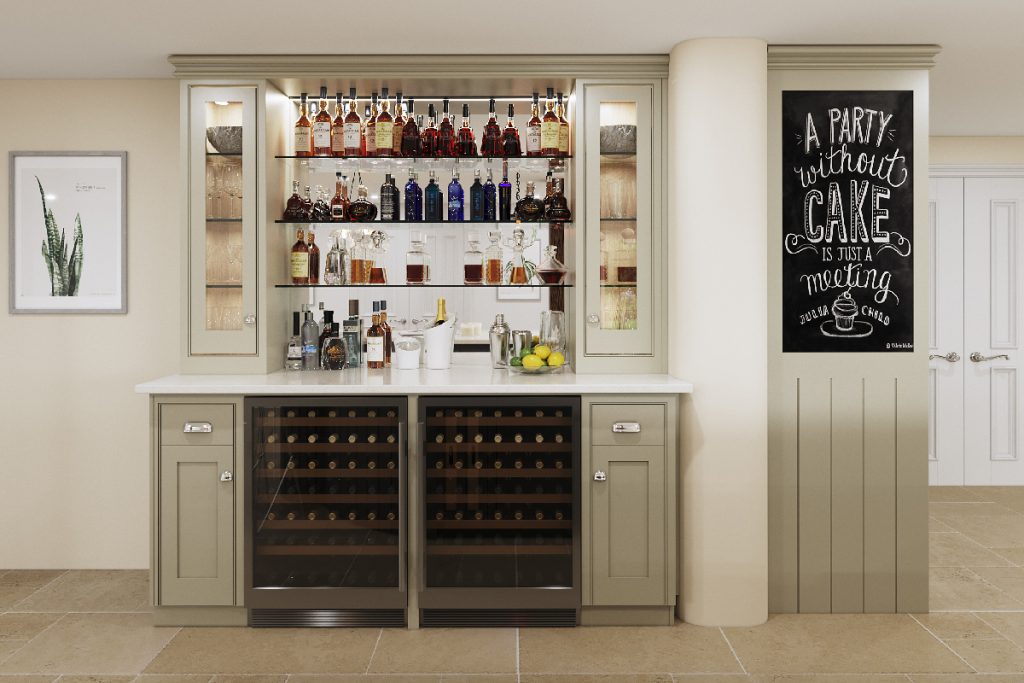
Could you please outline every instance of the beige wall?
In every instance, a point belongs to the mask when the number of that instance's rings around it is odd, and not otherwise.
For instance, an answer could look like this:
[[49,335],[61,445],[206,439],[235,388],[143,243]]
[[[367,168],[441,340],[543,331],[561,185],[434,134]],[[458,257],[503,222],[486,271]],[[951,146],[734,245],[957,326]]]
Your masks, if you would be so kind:
[[929,139],[929,163],[933,165],[952,164],[1017,164],[1024,163],[1024,136],[1010,137],[952,137],[936,136]]
[[[44,81],[0,81],[0,145],[6,158],[8,151],[84,150],[128,151],[128,315],[2,315],[0,335],[4,342],[0,371],[4,386],[0,400],[4,436],[0,459],[0,568],[148,568],[149,514],[147,399],[132,392],[135,383],[177,371],[179,354],[180,256],[178,116],[178,83],[172,80]],[[8,161],[2,163],[0,215],[8,217]],[[0,240],[0,263],[8,265],[8,240]],[[3,302],[6,307],[9,278],[4,276]]]

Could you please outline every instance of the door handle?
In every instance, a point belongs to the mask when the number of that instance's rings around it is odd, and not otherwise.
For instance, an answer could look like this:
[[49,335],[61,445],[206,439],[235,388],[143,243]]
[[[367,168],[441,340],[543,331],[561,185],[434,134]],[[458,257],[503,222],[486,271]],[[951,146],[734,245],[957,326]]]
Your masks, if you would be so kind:
[[[954,363],[960,361],[961,359],[960,355],[956,351],[952,351],[944,355],[936,354],[929,354],[929,360],[938,359],[946,360],[947,362]],[[977,355],[973,353],[971,359],[974,360],[974,355]]]
[[984,356],[979,352],[972,352],[969,357],[972,362],[976,363],[999,359],[1010,360],[1009,356],[1006,354],[1001,354],[990,356]]

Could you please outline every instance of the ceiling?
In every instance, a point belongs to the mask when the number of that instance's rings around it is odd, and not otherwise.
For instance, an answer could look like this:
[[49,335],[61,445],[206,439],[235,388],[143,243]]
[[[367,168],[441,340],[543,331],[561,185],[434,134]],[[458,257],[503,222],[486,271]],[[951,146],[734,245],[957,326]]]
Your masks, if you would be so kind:
[[0,78],[167,78],[173,73],[165,57],[172,53],[273,53],[290,54],[407,53],[666,53],[678,42],[695,37],[754,36],[775,44],[872,43],[936,43],[943,47],[932,75],[932,135],[1024,135],[1024,86],[1019,76],[1024,63],[1024,3],[1019,0],[734,0],[560,0],[539,3],[456,0],[374,2],[346,0],[294,3],[277,0],[37,0],[5,3],[0,28]]

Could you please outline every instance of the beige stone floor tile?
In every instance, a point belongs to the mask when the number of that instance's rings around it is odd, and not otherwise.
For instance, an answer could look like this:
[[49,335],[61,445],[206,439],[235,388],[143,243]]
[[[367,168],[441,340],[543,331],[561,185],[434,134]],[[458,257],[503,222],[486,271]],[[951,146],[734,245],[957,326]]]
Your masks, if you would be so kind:
[[[520,676],[520,683],[673,683],[673,677],[669,674],[539,674],[528,674]],[[686,683],[694,683],[691,679]]]
[[0,611],[8,609],[16,603],[25,599],[44,586],[61,576],[64,572],[56,570],[10,570],[0,576]]
[[335,675],[301,674],[288,676],[288,683],[427,683],[442,683],[442,678],[440,674],[405,675],[401,674],[350,674]]
[[57,677],[44,675],[8,675],[0,674],[0,683],[52,683],[57,680]]
[[1024,487],[1014,486],[1003,487],[995,486],[987,486],[985,487],[970,487],[970,492],[980,501],[993,502],[1018,511],[1024,510]]
[[1002,516],[1013,517],[1022,514],[1012,509],[993,502],[928,502],[929,515],[938,518],[941,522],[951,517],[987,517]]
[[1012,565],[1009,560],[982,546],[960,533],[929,533],[929,567],[1003,567]]
[[1024,547],[1024,514],[1015,513],[1011,515],[968,515],[952,516],[936,515],[939,519],[975,541],[988,548],[1005,547]]
[[1017,600],[1024,602],[1024,568],[1013,566],[1008,567],[970,567],[974,572],[990,583]]
[[29,640],[59,619],[63,615],[54,613],[8,613],[0,615],[0,640],[10,639],[15,640]]
[[977,574],[968,568],[933,568],[929,570],[930,582],[929,609],[933,611],[981,611],[1011,609],[1024,609],[1024,604],[988,583]]
[[928,498],[929,502],[973,502],[979,500],[975,491],[975,487],[951,486],[928,486]]
[[942,675],[930,674],[912,674],[910,677],[912,683],[1021,683],[1021,676],[1018,674],[948,674]]
[[286,674],[280,674],[270,675],[262,674],[260,675],[216,675],[212,678],[211,683],[284,683],[288,677]]
[[1024,612],[984,612],[976,614],[978,617],[1004,637],[1015,643],[1019,647],[1024,648]]
[[674,674],[673,677],[676,683],[747,683],[751,680],[749,676],[742,674],[687,674]]
[[1014,643],[1004,639],[998,640],[959,640],[951,639],[944,642],[980,673],[1020,673],[1024,678],[1024,651]]
[[572,629],[521,629],[519,638],[520,672],[526,673],[739,673],[741,669],[718,629],[679,624],[674,626],[633,628],[625,627],[592,627]]
[[149,575],[148,571],[122,570],[76,570],[68,572],[15,605],[17,611],[57,612],[137,612],[150,610]]
[[515,674],[442,674],[440,678],[441,683],[518,683],[518,676]]
[[773,615],[765,625],[747,628],[726,628],[725,632],[737,655],[749,673],[849,673],[962,672],[970,670],[959,659],[908,615],[800,615]]
[[936,533],[955,533],[956,530],[934,517],[929,517],[929,532]]
[[229,627],[215,628],[183,628],[146,668],[144,673],[211,673],[234,674],[300,673],[361,673],[365,671],[379,634],[379,629],[258,629]]
[[990,549],[997,554],[1005,558],[1015,565],[1020,566],[1024,566],[1024,547],[995,547]]
[[502,673],[515,672],[516,631],[511,628],[440,628],[418,630],[396,629],[384,629],[367,673]]
[[149,614],[67,614],[0,665],[0,672],[18,673],[73,674],[103,673],[108,674],[137,674],[173,637],[175,630],[153,627]]
[[815,674],[805,675],[783,674],[770,674],[766,675],[754,675],[748,679],[750,683],[909,683],[909,680],[905,674]]
[[135,680],[136,676],[132,675],[123,676],[109,675],[64,675],[59,678],[60,683],[131,683]]
[[977,616],[970,613],[931,613],[912,615],[937,637],[944,640],[952,638],[961,639],[999,639],[1003,636]]
[[28,642],[23,640],[0,640],[0,665],[17,650],[24,646]]
[[203,674],[198,675],[186,674],[142,674],[137,678],[137,683],[210,683],[212,676]]

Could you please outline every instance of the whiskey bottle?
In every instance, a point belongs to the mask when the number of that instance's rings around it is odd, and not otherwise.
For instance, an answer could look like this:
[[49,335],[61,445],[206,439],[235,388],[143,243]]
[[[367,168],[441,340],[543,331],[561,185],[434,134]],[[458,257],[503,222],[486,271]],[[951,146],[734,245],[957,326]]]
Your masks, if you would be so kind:
[[503,162],[503,177],[501,182],[498,186],[498,219],[501,221],[510,221],[512,209],[511,200],[511,192],[512,188],[508,176],[508,162],[506,158]]
[[415,103],[413,98],[408,99],[408,110],[404,125],[402,130],[400,152],[402,157],[416,157],[420,155],[420,130],[414,110]]
[[438,184],[437,184],[434,170],[430,170],[428,184],[424,191],[424,209],[426,221],[442,221],[442,193]]
[[375,124],[378,113],[378,92],[373,92],[371,98],[370,112],[366,118],[364,130],[364,141],[365,143],[364,156],[369,157],[376,157],[376,133]]
[[355,88],[350,88],[349,94],[348,111],[344,120],[344,127],[343,131],[344,137],[343,142],[344,154],[347,156],[362,156],[364,152],[363,146],[362,129],[362,122],[359,115]]
[[514,106],[511,102],[508,106],[508,116],[506,125],[502,132],[501,139],[501,148],[504,157],[520,157],[522,154],[521,144],[518,130],[515,125],[514,116]]
[[331,132],[333,120],[327,109],[327,87],[321,87],[320,91],[319,108],[312,125],[314,152],[315,156],[332,156]]
[[457,169],[454,169],[452,180],[447,189],[447,221],[464,221],[464,193],[461,185],[459,182],[459,174]]
[[290,264],[290,269],[291,281],[293,285],[309,285],[309,251],[304,238],[304,232],[301,228],[296,231],[296,241],[291,249]]
[[481,182],[481,176],[479,168],[474,170],[474,180],[469,190],[470,196],[470,221],[484,221],[484,188]]
[[372,317],[372,325],[367,333],[367,367],[371,369],[382,369],[384,366],[384,332],[380,325],[380,315],[375,313]]
[[481,142],[481,155],[487,157],[496,157],[502,155],[502,131],[496,119],[495,106],[495,98],[489,99],[489,113],[487,122],[484,127],[484,130]]
[[348,194],[348,187],[341,173],[336,173],[336,193],[330,203],[330,217],[331,221],[346,221],[348,217],[348,209],[350,204],[350,200]]
[[315,236],[312,228],[308,233],[307,239],[308,261],[308,284],[313,285],[319,284],[320,251],[315,242]]
[[562,93],[558,93],[557,98],[557,108],[556,113],[559,120],[559,127],[558,140],[559,156],[564,157],[569,157],[570,127],[565,115],[565,107]]
[[382,88],[381,91],[380,113],[376,116],[374,123],[376,157],[391,157],[393,152],[394,132],[394,119],[389,111],[388,88]]
[[300,97],[300,115],[294,126],[294,146],[295,156],[300,157],[312,157],[313,151],[312,124],[308,118],[307,103],[307,93],[302,93]]
[[331,133],[331,152],[333,157],[341,157],[345,156],[345,139],[344,135],[345,111],[345,106],[342,93],[337,91],[335,105],[335,116],[332,122]]
[[380,190],[380,221],[394,221],[398,220],[399,208],[399,192],[390,173],[385,173],[385,181]]
[[500,231],[494,230],[489,233],[490,244],[487,248],[484,254],[484,282],[488,285],[498,285],[502,283],[503,267],[503,249],[499,242],[501,235]]
[[438,149],[437,156],[442,157],[447,157],[454,156],[455,140],[455,132],[454,125],[450,117],[449,104],[449,98],[443,99],[443,108],[442,119],[438,128]]
[[408,222],[418,222],[423,220],[423,192],[417,182],[417,177],[416,172],[410,169],[409,179],[404,188],[405,197],[404,220]]
[[438,135],[438,130],[436,126],[436,110],[434,104],[429,104],[428,111],[427,123],[420,133],[419,150],[419,154],[424,157],[434,157],[439,156]]
[[533,181],[526,182],[526,196],[519,200],[516,205],[515,216],[517,221],[530,222],[544,221],[545,216],[544,202],[534,196],[535,185]]
[[526,156],[533,157],[541,156],[541,132],[542,122],[539,113],[539,95],[535,92],[533,95],[531,107],[531,117],[527,123],[526,146]]
[[392,156],[401,156],[401,150],[404,131],[404,126],[406,121],[403,106],[403,97],[402,92],[396,92],[396,101],[393,128]]
[[477,157],[477,149],[475,139],[470,122],[470,112],[468,104],[463,104],[462,124],[457,134],[456,143],[456,152],[455,156],[462,157]]
[[[387,304],[386,300],[381,300],[381,326],[384,330],[385,336],[385,367],[391,367],[393,347],[392,334],[392,329],[388,321],[387,308]],[[393,442],[393,436],[389,435],[388,440],[389,444]]]
[[464,284],[469,285],[481,285],[483,282],[483,254],[479,248],[478,232],[472,231],[468,234],[468,248],[464,255]]
[[293,192],[287,201],[285,210],[282,218],[287,221],[303,221],[309,218],[306,212],[302,197],[299,194],[299,180],[293,180]]
[[544,114],[541,123],[541,155],[555,157],[559,156],[559,133],[560,121],[558,115],[554,112],[553,88],[548,88]]

